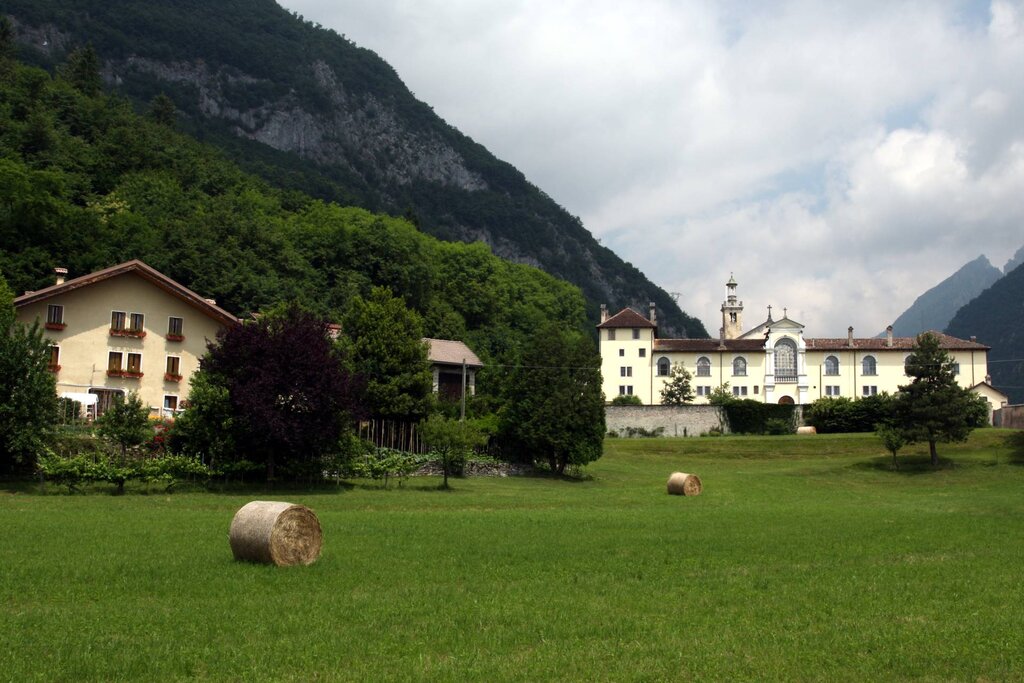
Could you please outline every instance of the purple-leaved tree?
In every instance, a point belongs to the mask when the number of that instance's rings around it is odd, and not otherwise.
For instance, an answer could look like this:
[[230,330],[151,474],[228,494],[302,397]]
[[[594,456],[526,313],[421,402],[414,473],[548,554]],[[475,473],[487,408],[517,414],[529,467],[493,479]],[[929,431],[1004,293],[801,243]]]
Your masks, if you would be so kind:
[[327,324],[294,304],[280,313],[263,316],[257,321],[230,328],[220,334],[203,363],[203,371],[209,373],[211,380],[226,387],[234,416],[233,427],[235,442],[241,456],[265,464],[267,479],[272,480],[278,467],[292,474],[308,473],[319,467],[324,457],[338,451],[341,435],[357,414],[358,381],[347,368],[339,346],[329,337]]

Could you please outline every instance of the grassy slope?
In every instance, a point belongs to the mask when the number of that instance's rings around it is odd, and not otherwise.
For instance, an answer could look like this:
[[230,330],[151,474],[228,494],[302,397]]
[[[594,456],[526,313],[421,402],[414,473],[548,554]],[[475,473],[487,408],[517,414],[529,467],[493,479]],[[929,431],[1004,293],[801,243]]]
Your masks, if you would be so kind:
[[[429,489],[435,482],[421,479],[387,492],[360,485],[340,492],[95,496],[0,494],[0,597],[5,675],[12,680],[130,678],[421,680],[507,680],[828,679],[1004,680],[1024,678],[1024,615],[1014,606],[1024,603],[1019,571],[1024,533],[1024,458],[1007,446],[1008,432],[985,429],[965,445],[943,449],[956,466],[936,472],[893,473],[874,438],[842,436],[608,441],[606,457],[589,468],[590,481],[572,482],[525,478],[458,481],[452,494]],[[323,558],[310,568],[283,570],[232,562],[225,532],[235,510],[252,498],[271,497],[309,504],[318,512],[327,537]],[[688,499],[665,496],[664,481],[675,468],[701,474],[705,495]]]

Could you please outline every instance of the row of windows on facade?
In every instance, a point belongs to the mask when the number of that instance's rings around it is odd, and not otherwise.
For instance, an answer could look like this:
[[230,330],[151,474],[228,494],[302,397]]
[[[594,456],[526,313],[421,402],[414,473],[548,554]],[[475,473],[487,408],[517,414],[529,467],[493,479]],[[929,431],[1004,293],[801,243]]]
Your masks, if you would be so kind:
[[[129,376],[142,376],[142,353],[128,353],[112,351],[108,353],[107,373],[111,375],[125,373]],[[166,356],[165,367],[165,379],[176,381],[181,379],[180,368],[180,356]],[[60,345],[51,345],[49,366],[51,370],[56,371],[60,369]]]
[[[706,397],[711,395],[713,388],[709,385],[698,385],[694,387],[697,397]],[[733,396],[748,396],[748,386],[733,386],[732,390]],[[619,385],[619,395],[633,395],[634,391],[633,385]],[[759,386],[753,386],[753,395],[759,395]]]
[[[607,330],[607,340],[612,341],[616,340],[616,328],[611,328]],[[640,339],[640,328],[631,328],[631,337],[634,341]]]
[[[824,385],[826,397],[837,397],[841,396],[840,385]],[[711,395],[712,387],[708,385],[698,385],[694,387],[697,397],[706,397]],[[874,396],[878,394],[878,389],[877,385],[862,385],[862,396]],[[739,397],[748,395],[748,386],[732,386],[732,395]],[[635,388],[631,385],[619,385],[619,395],[633,395]],[[753,395],[759,395],[759,385],[752,386]]]
[[[125,332],[136,334],[144,333],[145,328],[145,314],[123,311],[112,311],[110,329],[112,333]],[[50,304],[47,308],[47,317],[46,326],[51,328],[58,327],[62,329],[66,326],[63,305]],[[171,316],[168,320],[167,336],[171,339],[183,339],[183,318]]]
[[[796,377],[796,372],[795,356],[780,358],[778,349],[776,349],[775,375],[785,377]],[[877,359],[872,356],[865,356],[861,362],[861,376],[872,376],[877,375]],[[823,367],[825,376],[838,376],[840,369],[839,358],[829,355],[825,360]],[[711,376],[712,363],[708,357],[699,357],[696,364],[696,376]],[[747,360],[742,357],[736,357],[732,362],[732,376],[747,376]],[[671,361],[666,357],[661,357],[657,362],[657,376],[669,376],[671,369]],[[960,370],[959,363],[953,363],[954,374],[959,374]],[[640,357],[645,357],[645,349],[640,349]],[[630,368],[630,374],[623,374],[620,376],[632,376]],[[624,354],[621,349],[620,356]],[[623,372],[627,369],[622,367]]]

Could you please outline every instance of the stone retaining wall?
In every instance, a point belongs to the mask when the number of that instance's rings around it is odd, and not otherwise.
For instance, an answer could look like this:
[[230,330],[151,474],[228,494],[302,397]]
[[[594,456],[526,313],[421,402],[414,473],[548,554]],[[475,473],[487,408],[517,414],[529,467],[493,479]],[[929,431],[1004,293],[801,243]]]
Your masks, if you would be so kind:
[[629,436],[628,429],[641,429],[653,435],[660,429],[660,436],[668,437],[699,436],[717,428],[728,434],[723,412],[720,407],[707,405],[688,405],[686,406],[606,406],[605,411],[607,433],[613,432],[620,436]]

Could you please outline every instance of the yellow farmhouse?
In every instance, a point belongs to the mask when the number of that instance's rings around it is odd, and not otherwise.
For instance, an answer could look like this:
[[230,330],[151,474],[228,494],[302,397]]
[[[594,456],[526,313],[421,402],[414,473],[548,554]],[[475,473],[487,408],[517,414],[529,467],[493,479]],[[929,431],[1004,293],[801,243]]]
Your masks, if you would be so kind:
[[101,414],[115,397],[135,390],[154,415],[172,415],[179,411],[188,393],[191,379],[207,346],[225,326],[239,324],[236,317],[137,259],[80,277],[65,281],[66,270],[58,267],[56,285],[15,298],[17,319],[27,324],[39,319],[51,344],[51,371],[55,373],[58,394],[81,401],[93,416]]
[[[658,339],[655,307],[651,303],[649,318],[627,307],[611,317],[603,306],[599,331],[604,395],[610,400],[618,395],[635,395],[646,405],[658,405],[673,366],[682,365],[692,376],[696,404],[706,403],[712,389],[728,384],[733,396],[781,404],[806,404],[823,397],[860,397],[895,391],[910,381],[903,370],[916,339],[907,337],[893,337],[891,325],[885,338],[854,338],[852,326],[846,338],[805,338],[804,327],[787,316],[774,320],[769,306],[768,319],[744,333],[742,326],[743,303],[736,296],[737,282],[730,276],[726,299],[721,306],[722,322],[719,339]],[[944,350],[955,360],[960,385],[974,390],[992,403],[1006,398],[990,387],[987,366],[989,346],[935,332]]]

